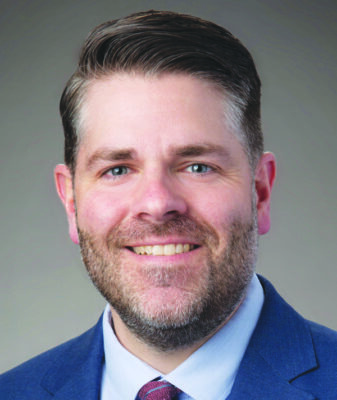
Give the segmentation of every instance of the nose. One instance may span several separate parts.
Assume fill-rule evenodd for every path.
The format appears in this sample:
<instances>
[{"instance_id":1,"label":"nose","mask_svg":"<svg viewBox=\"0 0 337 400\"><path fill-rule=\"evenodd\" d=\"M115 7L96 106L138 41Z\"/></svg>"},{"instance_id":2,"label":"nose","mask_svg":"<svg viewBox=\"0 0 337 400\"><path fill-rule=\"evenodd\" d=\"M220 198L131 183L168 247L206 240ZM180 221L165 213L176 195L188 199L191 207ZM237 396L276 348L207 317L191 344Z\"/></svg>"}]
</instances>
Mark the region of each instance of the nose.
<instances>
[{"instance_id":1,"label":"nose","mask_svg":"<svg viewBox=\"0 0 337 400\"><path fill-rule=\"evenodd\" d=\"M144 177L134 198L134 208L133 213L135 217L140 218L149 222L164 222L172 218L178 214L184 214L187 210L187 205L183 194L174 181L170 180L169 177L161 176L155 177Z\"/></svg>"}]
</instances>

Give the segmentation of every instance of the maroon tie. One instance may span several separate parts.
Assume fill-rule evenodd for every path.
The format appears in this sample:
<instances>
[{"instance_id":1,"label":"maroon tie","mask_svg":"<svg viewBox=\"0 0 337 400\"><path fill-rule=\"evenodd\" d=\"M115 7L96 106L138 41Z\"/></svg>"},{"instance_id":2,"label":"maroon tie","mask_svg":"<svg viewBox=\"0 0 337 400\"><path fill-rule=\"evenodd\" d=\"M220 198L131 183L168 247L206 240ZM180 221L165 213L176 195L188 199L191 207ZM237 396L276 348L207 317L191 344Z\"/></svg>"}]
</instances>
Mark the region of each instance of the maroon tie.
<instances>
[{"instance_id":1,"label":"maroon tie","mask_svg":"<svg viewBox=\"0 0 337 400\"><path fill-rule=\"evenodd\" d=\"M181 390L172 385L166 381L150 381L142 387L139 391L137 396L137 400L173 400L177 394L181 393Z\"/></svg>"}]
</instances>

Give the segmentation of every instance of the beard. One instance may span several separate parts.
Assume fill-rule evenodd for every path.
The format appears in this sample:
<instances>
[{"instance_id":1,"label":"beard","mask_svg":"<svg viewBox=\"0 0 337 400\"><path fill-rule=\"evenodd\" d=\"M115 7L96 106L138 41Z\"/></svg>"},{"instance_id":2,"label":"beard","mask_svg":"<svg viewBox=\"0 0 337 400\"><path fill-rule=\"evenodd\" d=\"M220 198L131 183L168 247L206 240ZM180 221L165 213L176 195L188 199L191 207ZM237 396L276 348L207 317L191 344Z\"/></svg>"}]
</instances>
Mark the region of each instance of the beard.
<instances>
[{"instance_id":1,"label":"beard","mask_svg":"<svg viewBox=\"0 0 337 400\"><path fill-rule=\"evenodd\" d=\"M258 241L256 213L248 222L239 217L235 218L225 227L221 236L206 222L179 215L160 225L138 220L132 221L127 225L121 225L114 227L103 241L96 236L78 228L82 258L92 281L118 315L129 330L144 343L161 351L170 351L190 346L205 339L213 333L229 319L244 298L247 287L251 280L255 269ZM169 235L181 236L201 244L200 262L196 265L175 264L156 265L155 262L135 265L122 254L126 249L127 244L149 237L164 237ZM149 287L157 289L160 295L154 296L148 291ZM177 291L172 296L171 288Z\"/></svg>"}]
</instances>

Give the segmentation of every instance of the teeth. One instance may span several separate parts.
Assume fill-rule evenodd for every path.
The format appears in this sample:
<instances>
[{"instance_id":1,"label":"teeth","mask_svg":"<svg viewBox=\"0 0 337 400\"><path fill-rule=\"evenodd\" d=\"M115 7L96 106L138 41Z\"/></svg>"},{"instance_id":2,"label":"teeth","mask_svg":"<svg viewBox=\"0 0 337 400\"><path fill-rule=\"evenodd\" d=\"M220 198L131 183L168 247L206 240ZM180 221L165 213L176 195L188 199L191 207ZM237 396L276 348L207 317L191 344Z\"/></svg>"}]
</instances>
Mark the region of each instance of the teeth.
<instances>
[{"instance_id":1,"label":"teeth","mask_svg":"<svg viewBox=\"0 0 337 400\"><path fill-rule=\"evenodd\" d=\"M176 246L173 244L169 244L164 246L164 255L172 255L176 254Z\"/></svg>"},{"instance_id":2,"label":"teeth","mask_svg":"<svg viewBox=\"0 0 337 400\"><path fill-rule=\"evenodd\" d=\"M145 254L150 255L152 254L152 246L146 246L144 247L145 253Z\"/></svg>"},{"instance_id":3,"label":"teeth","mask_svg":"<svg viewBox=\"0 0 337 400\"><path fill-rule=\"evenodd\" d=\"M160 256L163 255L163 246L158 245L154 245L156 246L153 246L152 253L154 255Z\"/></svg>"},{"instance_id":4,"label":"teeth","mask_svg":"<svg viewBox=\"0 0 337 400\"><path fill-rule=\"evenodd\" d=\"M189 244L184 244L183 248L183 252L187 252L191 249L190 248Z\"/></svg>"},{"instance_id":5,"label":"teeth","mask_svg":"<svg viewBox=\"0 0 337 400\"><path fill-rule=\"evenodd\" d=\"M189 244L167 244L163 245L145 246L140 246L134 247L132 248L135 253L139 255L148 255L161 256L165 255L166 256L184 253L188 252L194 248L194 246Z\"/></svg>"}]
</instances>

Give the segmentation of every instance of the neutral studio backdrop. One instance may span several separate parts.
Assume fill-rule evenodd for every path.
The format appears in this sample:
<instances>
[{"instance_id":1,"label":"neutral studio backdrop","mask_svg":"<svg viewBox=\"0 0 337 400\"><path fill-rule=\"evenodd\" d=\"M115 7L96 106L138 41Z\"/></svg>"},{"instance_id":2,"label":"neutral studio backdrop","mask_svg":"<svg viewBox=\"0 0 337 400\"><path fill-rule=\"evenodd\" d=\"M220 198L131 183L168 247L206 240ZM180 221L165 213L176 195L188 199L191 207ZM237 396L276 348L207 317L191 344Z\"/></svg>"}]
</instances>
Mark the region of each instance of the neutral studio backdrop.
<instances>
[{"instance_id":1,"label":"neutral studio backdrop","mask_svg":"<svg viewBox=\"0 0 337 400\"><path fill-rule=\"evenodd\" d=\"M253 54L263 83L263 124L267 149L273 151L278 159L278 177L273 196L271 233L261 238L258 271L270 279L285 298L306 317L337 329L337 273L336 266L337 244L337 167L336 68L337 62L336 33L337 2L321 0L230 0L153 1L149 0L71 0L0 0L0 186L1 190L0 227L0 372L5 370L83 331L96 322L105 304L90 282L81 263L78 249L68 238L65 214L55 192L53 180L53 166L63 159L63 135L58 114L58 103L64 84L74 69L80 46L90 29L103 21L127 15L131 12L153 8L174 10L200 16L225 26L243 41Z\"/></svg>"}]
</instances>

